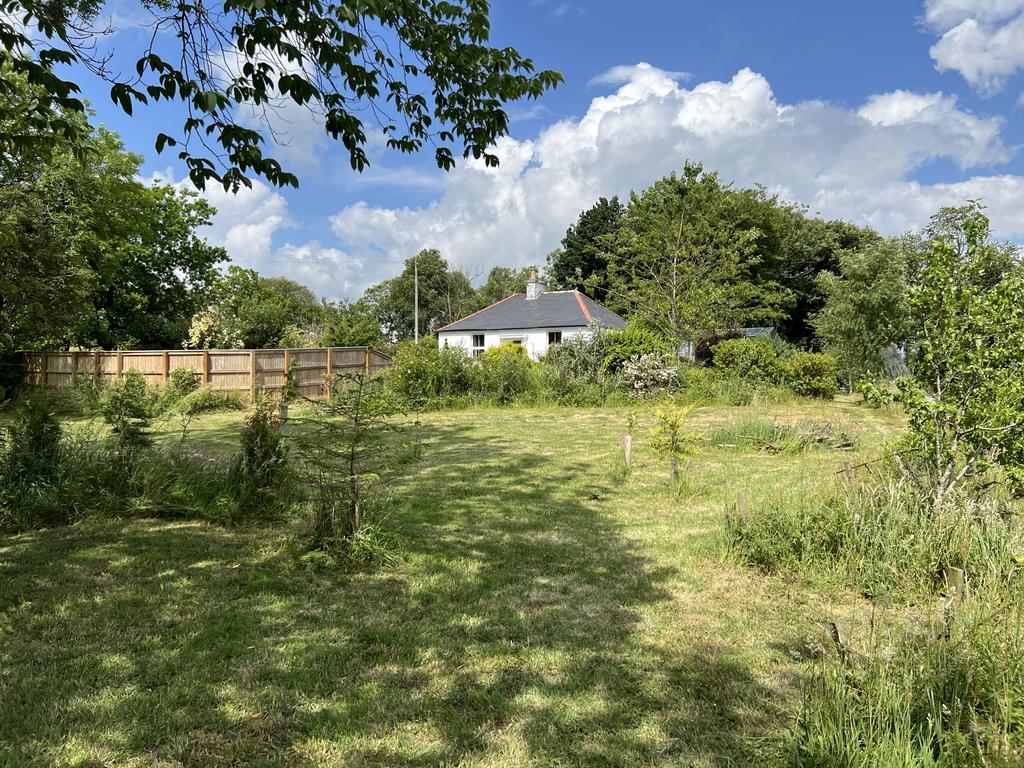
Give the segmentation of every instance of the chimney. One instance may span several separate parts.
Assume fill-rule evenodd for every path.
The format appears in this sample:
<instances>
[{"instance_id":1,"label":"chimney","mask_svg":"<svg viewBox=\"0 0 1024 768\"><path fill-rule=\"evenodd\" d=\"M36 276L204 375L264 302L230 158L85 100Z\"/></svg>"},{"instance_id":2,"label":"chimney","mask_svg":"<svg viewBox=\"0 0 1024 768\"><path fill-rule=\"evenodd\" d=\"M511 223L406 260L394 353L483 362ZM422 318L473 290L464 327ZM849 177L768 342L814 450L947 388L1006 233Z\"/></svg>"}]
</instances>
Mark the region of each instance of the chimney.
<instances>
[{"instance_id":1,"label":"chimney","mask_svg":"<svg viewBox=\"0 0 1024 768\"><path fill-rule=\"evenodd\" d=\"M526 296L526 300L532 300L537 298L545 291L547 286L539 280L535 269L531 269L530 277L527 283Z\"/></svg>"}]
</instances>

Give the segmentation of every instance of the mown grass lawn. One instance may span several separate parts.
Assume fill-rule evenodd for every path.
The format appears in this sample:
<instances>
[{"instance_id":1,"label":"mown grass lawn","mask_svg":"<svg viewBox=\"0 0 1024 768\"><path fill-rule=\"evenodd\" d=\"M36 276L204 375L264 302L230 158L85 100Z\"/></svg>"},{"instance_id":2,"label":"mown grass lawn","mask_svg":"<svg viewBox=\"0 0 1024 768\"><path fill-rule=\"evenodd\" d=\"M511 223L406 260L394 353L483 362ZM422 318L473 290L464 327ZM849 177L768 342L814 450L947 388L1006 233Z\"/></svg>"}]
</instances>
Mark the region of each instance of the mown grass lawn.
<instances>
[{"instance_id":1,"label":"mown grass lawn","mask_svg":"<svg viewBox=\"0 0 1024 768\"><path fill-rule=\"evenodd\" d=\"M813 450L791 456L708 444L687 466L683 491L668 488L665 468L638 435L635 471L627 477L615 469L625 410L484 410L423 415L423 455L392 488L391 528L401 537L403 561L395 567L357 574L313 573L297 563L301 523L245 530L170 520L88 520L73 526L0 538L0 765L92 766L629 765L725 766L769 763L799 701L796 683L806 668L802 650L826 618L864 611L858 596L761 575L729 563L722 535L723 507L742 490L751 498L821 489L844 463L877 456L883 438L897 430L896 418L845 402L750 408L701 407L692 415L694 429L705 431L749 417L832 420L858 435L855 453ZM188 439L207 452L231 448L242 416L227 413L193 421ZM170 422L165 439L178 439Z\"/></svg>"}]
</instances>

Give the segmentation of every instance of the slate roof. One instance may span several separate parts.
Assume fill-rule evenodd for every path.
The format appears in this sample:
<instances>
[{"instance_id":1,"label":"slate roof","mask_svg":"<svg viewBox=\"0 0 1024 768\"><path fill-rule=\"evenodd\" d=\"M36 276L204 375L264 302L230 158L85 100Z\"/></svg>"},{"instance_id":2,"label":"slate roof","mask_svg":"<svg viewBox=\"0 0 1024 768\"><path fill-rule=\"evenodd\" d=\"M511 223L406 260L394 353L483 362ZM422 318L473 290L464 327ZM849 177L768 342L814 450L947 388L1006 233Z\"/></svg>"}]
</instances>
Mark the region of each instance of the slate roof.
<instances>
[{"instance_id":1,"label":"slate roof","mask_svg":"<svg viewBox=\"0 0 1024 768\"><path fill-rule=\"evenodd\" d=\"M545 328L586 327L594 323L610 328L624 328L625 320L577 290L564 291L545 291L536 298L528 301L525 294L513 294L485 308L441 328L437 332L456 331L485 331Z\"/></svg>"}]
</instances>

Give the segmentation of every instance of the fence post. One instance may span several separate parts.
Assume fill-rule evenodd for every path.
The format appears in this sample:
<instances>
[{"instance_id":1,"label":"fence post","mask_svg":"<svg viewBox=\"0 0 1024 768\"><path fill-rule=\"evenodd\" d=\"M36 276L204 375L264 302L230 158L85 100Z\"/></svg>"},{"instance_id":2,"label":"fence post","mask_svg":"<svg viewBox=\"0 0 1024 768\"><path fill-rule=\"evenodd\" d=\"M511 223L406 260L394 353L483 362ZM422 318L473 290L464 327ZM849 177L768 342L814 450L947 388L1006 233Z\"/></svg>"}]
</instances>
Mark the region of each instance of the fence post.
<instances>
[{"instance_id":1,"label":"fence post","mask_svg":"<svg viewBox=\"0 0 1024 768\"><path fill-rule=\"evenodd\" d=\"M334 367L333 364L333 348L329 346L326 350L326 365L324 379L324 385L326 393L326 396L329 400L332 396L332 379Z\"/></svg>"},{"instance_id":2,"label":"fence post","mask_svg":"<svg viewBox=\"0 0 1024 768\"><path fill-rule=\"evenodd\" d=\"M162 350L162 379L165 386L166 386L169 380L170 367L169 366L169 350Z\"/></svg>"},{"instance_id":3,"label":"fence post","mask_svg":"<svg viewBox=\"0 0 1024 768\"><path fill-rule=\"evenodd\" d=\"M369 378L371 367L371 352L369 347L367 346L364 352L364 375Z\"/></svg>"},{"instance_id":4,"label":"fence post","mask_svg":"<svg viewBox=\"0 0 1024 768\"><path fill-rule=\"evenodd\" d=\"M209 385L211 377L210 376L210 355L209 350L204 350L202 358L202 381L203 385Z\"/></svg>"},{"instance_id":5,"label":"fence post","mask_svg":"<svg viewBox=\"0 0 1024 768\"><path fill-rule=\"evenodd\" d=\"M290 365L290 349L285 348L283 353L284 355L284 378L282 386L282 391L287 391Z\"/></svg>"},{"instance_id":6,"label":"fence post","mask_svg":"<svg viewBox=\"0 0 1024 768\"><path fill-rule=\"evenodd\" d=\"M94 387L98 388L100 384L101 362L100 352L98 350L93 352L93 375Z\"/></svg>"},{"instance_id":7,"label":"fence post","mask_svg":"<svg viewBox=\"0 0 1024 768\"><path fill-rule=\"evenodd\" d=\"M116 368L117 380L121 380L123 377L124 366L123 359L123 352L120 350L118 350L116 356Z\"/></svg>"},{"instance_id":8,"label":"fence post","mask_svg":"<svg viewBox=\"0 0 1024 768\"><path fill-rule=\"evenodd\" d=\"M78 373L77 358L78 356L76 351L70 351L71 377L72 387L74 387L77 382Z\"/></svg>"},{"instance_id":9,"label":"fence post","mask_svg":"<svg viewBox=\"0 0 1024 768\"><path fill-rule=\"evenodd\" d=\"M256 350L251 348L250 353L250 402L255 404L257 389L257 377L256 354Z\"/></svg>"},{"instance_id":10,"label":"fence post","mask_svg":"<svg viewBox=\"0 0 1024 768\"><path fill-rule=\"evenodd\" d=\"M47 388L48 384L48 352L41 352L41 376L43 388Z\"/></svg>"}]
</instances>

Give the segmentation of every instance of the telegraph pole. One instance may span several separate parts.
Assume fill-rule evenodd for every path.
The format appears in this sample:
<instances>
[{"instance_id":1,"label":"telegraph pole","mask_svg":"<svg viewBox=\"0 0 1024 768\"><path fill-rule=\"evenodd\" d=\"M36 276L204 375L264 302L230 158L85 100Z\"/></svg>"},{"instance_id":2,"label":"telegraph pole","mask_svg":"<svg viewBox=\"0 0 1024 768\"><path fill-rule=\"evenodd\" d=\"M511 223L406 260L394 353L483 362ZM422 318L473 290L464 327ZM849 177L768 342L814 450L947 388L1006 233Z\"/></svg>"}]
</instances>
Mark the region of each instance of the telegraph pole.
<instances>
[{"instance_id":1,"label":"telegraph pole","mask_svg":"<svg viewBox=\"0 0 1024 768\"><path fill-rule=\"evenodd\" d=\"M418 288L418 253L414 258L414 340L418 342L419 337Z\"/></svg>"}]
</instances>

